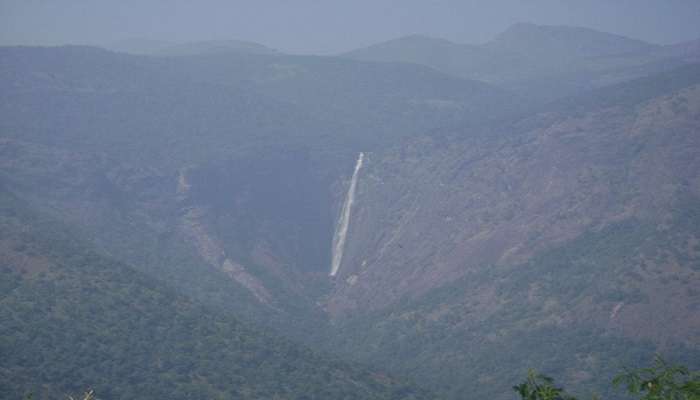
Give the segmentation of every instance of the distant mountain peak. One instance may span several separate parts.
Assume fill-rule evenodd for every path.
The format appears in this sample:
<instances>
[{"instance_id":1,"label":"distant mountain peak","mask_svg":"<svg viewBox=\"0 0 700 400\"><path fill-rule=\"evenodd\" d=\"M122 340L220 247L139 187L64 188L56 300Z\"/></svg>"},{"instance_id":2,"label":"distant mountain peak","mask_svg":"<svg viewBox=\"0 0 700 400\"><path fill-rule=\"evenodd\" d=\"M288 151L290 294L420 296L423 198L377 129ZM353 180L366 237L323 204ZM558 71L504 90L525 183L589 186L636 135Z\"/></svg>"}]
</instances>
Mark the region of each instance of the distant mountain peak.
<instances>
[{"instance_id":1,"label":"distant mountain peak","mask_svg":"<svg viewBox=\"0 0 700 400\"><path fill-rule=\"evenodd\" d=\"M557 25L539 25L531 23L516 23L498 35L486 46L497 49L520 53L528 53L538 56L547 56L555 58L566 57L592 57L616 54L645 52L652 50L657 47L649 43L615 34L607 33L584 27Z\"/></svg>"},{"instance_id":2,"label":"distant mountain peak","mask_svg":"<svg viewBox=\"0 0 700 400\"><path fill-rule=\"evenodd\" d=\"M497 36L496 40L503 38L507 38L511 36L522 35L542 35L565 34L585 34L610 37L616 37L621 39L634 40L619 35L595 30L587 27L563 25L546 25L527 22L519 22L511 25Z\"/></svg>"},{"instance_id":3,"label":"distant mountain peak","mask_svg":"<svg viewBox=\"0 0 700 400\"><path fill-rule=\"evenodd\" d=\"M134 37L110 43L104 45L105 48L119 52L135 54L153 54L166 48L176 45L176 43L167 41L144 38L140 38Z\"/></svg>"},{"instance_id":4,"label":"distant mountain peak","mask_svg":"<svg viewBox=\"0 0 700 400\"><path fill-rule=\"evenodd\" d=\"M697 40L693 40L670 45L664 47L664 53L682 57L683 57L690 61L695 62L700 62L700 39L695 39Z\"/></svg>"},{"instance_id":5,"label":"distant mountain peak","mask_svg":"<svg viewBox=\"0 0 700 400\"><path fill-rule=\"evenodd\" d=\"M433 42L448 43L455 44L448 40L443 38L436 37L423 34L412 34L404 36L389 41L389 42L398 41L407 41L428 42Z\"/></svg>"},{"instance_id":6,"label":"distant mountain peak","mask_svg":"<svg viewBox=\"0 0 700 400\"><path fill-rule=\"evenodd\" d=\"M179 44L162 49L156 54L163 55L195 55L212 54L235 53L270 54L276 54L278 51L258 43L247 41L230 39L232 40L213 40L201 41Z\"/></svg>"},{"instance_id":7,"label":"distant mountain peak","mask_svg":"<svg viewBox=\"0 0 700 400\"><path fill-rule=\"evenodd\" d=\"M239 53L264 54L276 54L278 51L258 43L248 41L231 39L219 40L208 40L188 42L172 42L142 38L133 38L107 44L103 47L114 51L135 54L165 55L172 56L199 55L212 54Z\"/></svg>"},{"instance_id":8,"label":"distant mountain peak","mask_svg":"<svg viewBox=\"0 0 700 400\"><path fill-rule=\"evenodd\" d=\"M358 49L351 51L347 54L351 55L364 53L369 51L389 49L393 50L404 49L412 49L459 46L457 44L443 38L439 38L421 34L412 34L388 40L384 42L374 44L367 47Z\"/></svg>"}]
</instances>

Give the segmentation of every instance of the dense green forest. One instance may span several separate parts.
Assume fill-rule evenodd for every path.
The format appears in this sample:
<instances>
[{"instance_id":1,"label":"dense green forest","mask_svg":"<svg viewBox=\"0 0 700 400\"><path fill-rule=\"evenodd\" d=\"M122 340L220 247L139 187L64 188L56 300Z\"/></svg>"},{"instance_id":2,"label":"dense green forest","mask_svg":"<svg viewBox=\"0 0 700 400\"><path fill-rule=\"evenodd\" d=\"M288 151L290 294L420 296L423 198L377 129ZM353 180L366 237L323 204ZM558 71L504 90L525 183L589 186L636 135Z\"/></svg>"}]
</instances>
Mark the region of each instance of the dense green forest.
<instances>
[{"instance_id":1,"label":"dense green forest","mask_svg":"<svg viewBox=\"0 0 700 400\"><path fill-rule=\"evenodd\" d=\"M424 392L402 384L383 374L377 373L324 356L280 338L247 327L230 315L202 307L128 266L96 253L63 225L29 209L4 189L0 195L0 248L2 258L0 289L0 397L10 399L34 392L34 399L60 399L90 387L102 398L117 399L261 399L416 399L428 397Z\"/></svg>"},{"instance_id":2,"label":"dense green forest","mask_svg":"<svg viewBox=\"0 0 700 400\"><path fill-rule=\"evenodd\" d=\"M694 271L700 270L700 258L689 255L683 244L696 233L700 223L700 209L696 203L679 204L669 229L660 230L636 220L623 221L597 232L591 232L558 248L538 255L526 265L496 266L468 275L454 283L433 291L416 301L407 301L402 305L377 314L350 319L334 331L333 345L344 350L349 357L402 373L429 384L432 389L451 388L446 397L459 399L459 393L471 390L486 398L496 398L503 390L495 383L504 379L511 382L529 368L536 368L554 376L577 394L595 387L607 399L624 398L606 383L621 367L646 365L656 350L654 340L669 338L681 333L650 320L641 335L620 336L626 330L622 323L613 330L601 328L590 312L587 323L575 322L572 317L585 303L587 308L603 307L609 303L650 308L674 295L682 303L698 304L698 291L690 288L677 292L675 286L693 281ZM672 359L697 368L700 352L689 342L666 347L663 352ZM662 265L669 260L681 259L692 269L667 278L652 265ZM643 282L647 275L670 282L671 288L656 287L655 291L644 290ZM490 382L470 390L474 381ZM467 351L456 354L453 349L469 346ZM486 289L496 282L494 292ZM647 269L638 269L638 265L648 265Z\"/></svg>"}]
</instances>

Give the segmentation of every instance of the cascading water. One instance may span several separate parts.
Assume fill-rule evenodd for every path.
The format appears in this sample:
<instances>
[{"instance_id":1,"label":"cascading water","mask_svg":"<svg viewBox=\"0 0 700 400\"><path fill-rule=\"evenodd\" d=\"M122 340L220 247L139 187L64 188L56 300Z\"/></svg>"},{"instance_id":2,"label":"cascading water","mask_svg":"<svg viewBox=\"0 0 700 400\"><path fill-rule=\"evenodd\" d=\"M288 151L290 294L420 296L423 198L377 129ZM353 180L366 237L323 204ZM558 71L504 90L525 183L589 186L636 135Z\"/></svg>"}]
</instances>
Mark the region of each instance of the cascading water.
<instances>
[{"instance_id":1,"label":"cascading water","mask_svg":"<svg viewBox=\"0 0 700 400\"><path fill-rule=\"evenodd\" d=\"M351 180L350 186L347 193L336 229L334 234L332 246L332 262L330 276L335 276L339 269L342 260L345 243L348 230L351 212L354 200L359 172L363 165L364 153L361 152L356 162L355 168Z\"/></svg>"}]
</instances>

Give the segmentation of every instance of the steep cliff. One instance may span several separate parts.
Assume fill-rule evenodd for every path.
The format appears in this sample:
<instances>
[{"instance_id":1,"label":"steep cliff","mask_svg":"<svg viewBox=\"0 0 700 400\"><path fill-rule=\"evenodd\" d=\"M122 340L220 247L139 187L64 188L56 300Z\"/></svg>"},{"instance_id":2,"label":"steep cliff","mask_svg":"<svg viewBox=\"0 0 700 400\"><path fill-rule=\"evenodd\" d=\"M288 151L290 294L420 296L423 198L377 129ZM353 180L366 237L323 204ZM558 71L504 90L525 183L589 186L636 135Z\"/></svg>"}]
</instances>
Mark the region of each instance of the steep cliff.
<instances>
[{"instance_id":1,"label":"steep cliff","mask_svg":"<svg viewBox=\"0 0 700 400\"><path fill-rule=\"evenodd\" d=\"M700 135L700 69L694 67L672 73L687 80L674 85L667 75L636 81L579 98L490 132L454 132L418 139L385 154L369 154L358 190L355 214L337 283L326 305L335 322L329 346L364 362L376 363L424 382L456 399L477 381L485 384L476 398L508 399L508 393L491 384L515 379L532 365L545 369L581 393L599 386L621 365L637 363L658 351L694 365L700 360L698 315L700 271Z\"/></svg>"}]
</instances>

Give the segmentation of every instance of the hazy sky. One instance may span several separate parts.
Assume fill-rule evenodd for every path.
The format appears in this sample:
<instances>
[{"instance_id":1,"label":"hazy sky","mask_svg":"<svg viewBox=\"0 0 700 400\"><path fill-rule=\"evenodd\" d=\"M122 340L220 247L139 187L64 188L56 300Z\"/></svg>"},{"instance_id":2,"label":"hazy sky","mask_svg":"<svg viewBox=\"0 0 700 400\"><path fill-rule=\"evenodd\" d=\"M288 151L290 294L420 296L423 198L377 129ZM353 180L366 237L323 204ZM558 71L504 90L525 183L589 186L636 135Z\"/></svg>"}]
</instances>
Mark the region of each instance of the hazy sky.
<instances>
[{"instance_id":1,"label":"hazy sky","mask_svg":"<svg viewBox=\"0 0 700 400\"><path fill-rule=\"evenodd\" d=\"M700 0L344 0L191 0L0 0L0 44L20 44L107 43L136 37L180 42L184 41L218 39L240 39L254 41L289 52L318 53L338 52L413 33L427 34L460 42L476 43L485 41L515 22L584 26L659 43L667 43L700 38Z\"/></svg>"}]
</instances>

